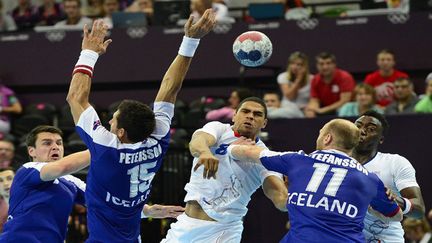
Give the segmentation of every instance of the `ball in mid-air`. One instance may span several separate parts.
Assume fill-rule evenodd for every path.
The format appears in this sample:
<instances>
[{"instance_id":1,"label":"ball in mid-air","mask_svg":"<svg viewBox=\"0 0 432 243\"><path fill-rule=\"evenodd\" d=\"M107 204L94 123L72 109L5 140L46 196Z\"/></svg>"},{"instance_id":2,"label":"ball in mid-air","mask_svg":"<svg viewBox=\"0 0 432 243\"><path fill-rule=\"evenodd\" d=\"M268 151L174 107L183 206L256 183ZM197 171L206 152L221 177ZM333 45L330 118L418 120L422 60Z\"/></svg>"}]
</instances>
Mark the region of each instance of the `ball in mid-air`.
<instances>
[{"instance_id":1,"label":"ball in mid-air","mask_svg":"<svg viewBox=\"0 0 432 243\"><path fill-rule=\"evenodd\" d=\"M233 52L235 57L242 65L250 67L256 67L261 65L268 61L272 53L272 44L269 38L264 34L260 32L256 31L249 31L245 32L237 37L233 45Z\"/></svg>"}]
</instances>

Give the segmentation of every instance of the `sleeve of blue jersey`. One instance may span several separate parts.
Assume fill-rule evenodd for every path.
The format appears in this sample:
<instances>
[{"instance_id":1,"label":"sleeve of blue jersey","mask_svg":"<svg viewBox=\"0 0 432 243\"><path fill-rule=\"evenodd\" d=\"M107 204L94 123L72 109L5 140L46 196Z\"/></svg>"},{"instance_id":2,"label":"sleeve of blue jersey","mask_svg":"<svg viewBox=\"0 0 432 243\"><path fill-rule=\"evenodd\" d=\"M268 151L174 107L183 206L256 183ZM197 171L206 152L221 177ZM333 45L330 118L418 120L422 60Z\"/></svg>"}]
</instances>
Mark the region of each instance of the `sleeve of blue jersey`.
<instances>
[{"instance_id":1,"label":"sleeve of blue jersey","mask_svg":"<svg viewBox=\"0 0 432 243\"><path fill-rule=\"evenodd\" d=\"M167 102L155 102L153 105L153 111L155 115L156 125L154 130L150 137L152 137L156 139L161 139L165 137L169 133L170 129L171 121L174 115L174 104Z\"/></svg>"},{"instance_id":2,"label":"sleeve of blue jersey","mask_svg":"<svg viewBox=\"0 0 432 243\"><path fill-rule=\"evenodd\" d=\"M29 162L29 163L24 164L17 172L14 179L14 183L19 183L23 187L30 187L41 184L46 182L41 179L40 175L40 171L41 169L46 163Z\"/></svg>"},{"instance_id":3,"label":"sleeve of blue jersey","mask_svg":"<svg viewBox=\"0 0 432 243\"><path fill-rule=\"evenodd\" d=\"M397 214L400 209L397 203L388 199L386 192L386 190L382 181L375 175L371 173L371 175L373 175L377 178L375 178L377 185L377 193L376 195L371 202L370 205L372 208L387 217L391 217Z\"/></svg>"},{"instance_id":4,"label":"sleeve of blue jersey","mask_svg":"<svg viewBox=\"0 0 432 243\"><path fill-rule=\"evenodd\" d=\"M269 170L278 172L287 175L292 165L292 163L299 154L295 153L284 153L276 152L268 150L263 150L260 155L260 160L262 164L265 168Z\"/></svg>"}]
</instances>

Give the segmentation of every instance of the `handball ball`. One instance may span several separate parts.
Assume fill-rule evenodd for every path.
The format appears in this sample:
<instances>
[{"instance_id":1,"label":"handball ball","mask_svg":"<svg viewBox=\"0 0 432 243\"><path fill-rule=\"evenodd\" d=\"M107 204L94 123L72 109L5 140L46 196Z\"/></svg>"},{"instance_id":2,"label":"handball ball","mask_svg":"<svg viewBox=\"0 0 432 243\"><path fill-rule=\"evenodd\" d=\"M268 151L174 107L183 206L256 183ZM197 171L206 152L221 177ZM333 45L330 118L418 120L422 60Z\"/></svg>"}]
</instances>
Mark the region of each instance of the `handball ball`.
<instances>
[{"instance_id":1,"label":"handball ball","mask_svg":"<svg viewBox=\"0 0 432 243\"><path fill-rule=\"evenodd\" d=\"M235 57L242 65L250 67L256 67L261 65L268 61L272 53L272 44L269 38L264 34L260 32L256 31L248 31L238 36L235 41L233 45L233 52Z\"/></svg>"}]
</instances>

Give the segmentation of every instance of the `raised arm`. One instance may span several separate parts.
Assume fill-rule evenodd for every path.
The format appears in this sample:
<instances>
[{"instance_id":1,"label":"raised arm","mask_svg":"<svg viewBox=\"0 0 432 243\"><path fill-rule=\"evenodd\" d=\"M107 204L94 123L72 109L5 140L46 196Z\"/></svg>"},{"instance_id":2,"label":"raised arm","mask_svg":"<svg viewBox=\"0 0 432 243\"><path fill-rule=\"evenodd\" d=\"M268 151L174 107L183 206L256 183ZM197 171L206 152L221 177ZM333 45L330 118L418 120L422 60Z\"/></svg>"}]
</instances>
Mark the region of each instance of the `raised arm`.
<instances>
[{"instance_id":1,"label":"raised arm","mask_svg":"<svg viewBox=\"0 0 432 243\"><path fill-rule=\"evenodd\" d=\"M163 78L160 88L156 97L155 102L161 101L175 103L177 95L181 87L186 74L189 68L192 58L201 38L213 29L215 22L215 13L211 9L207 9L199 21L193 24L193 16L191 15L184 27L185 35L178 54L168 69Z\"/></svg>"},{"instance_id":2,"label":"raised arm","mask_svg":"<svg viewBox=\"0 0 432 243\"><path fill-rule=\"evenodd\" d=\"M51 162L44 165L40 171L40 176L41 180L46 181L51 181L56 179L62 176L70 174L78 171L86 167L90 164L90 153L87 149L85 151L74 153L63 158L57 161Z\"/></svg>"},{"instance_id":3,"label":"raised arm","mask_svg":"<svg viewBox=\"0 0 432 243\"><path fill-rule=\"evenodd\" d=\"M193 157L199 158L198 163L195 165L194 170L195 171L202 165L204 165L203 177L209 179L212 177L216 179L216 173L218 169L218 165L219 161L211 152L210 147L216 144L216 139L211 135L205 132L199 131L195 132L189 144L189 149Z\"/></svg>"},{"instance_id":4,"label":"raised arm","mask_svg":"<svg viewBox=\"0 0 432 243\"><path fill-rule=\"evenodd\" d=\"M67 98L67 102L69 103L75 124L77 123L82 112L90 105L88 100L90 92L91 80L94 66L99 56L106 52L107 47L112 41L111 39L104 41L108 30L108 26L104 24L103 20L97 20L93 22L93 26L90 33L87 25L84 26L83 33L82 49L80 57L74 69L73 76L71 81Z\"/></svg>"},{"instance_id":5,"label":"raised arm","mask_svg":"<svg viewBox=\"0 0 432 243\"><path fill-rule=\"evenodd\" d=\"M282 179L272 175L273 176L269 176L264 180L263 185L263 190L266 197L270 199L273 203L275 207L281 211L286 212L287 210L286 205L288 197L288 191L286 186L283 180Z\"/></svg>"}]
</instances>

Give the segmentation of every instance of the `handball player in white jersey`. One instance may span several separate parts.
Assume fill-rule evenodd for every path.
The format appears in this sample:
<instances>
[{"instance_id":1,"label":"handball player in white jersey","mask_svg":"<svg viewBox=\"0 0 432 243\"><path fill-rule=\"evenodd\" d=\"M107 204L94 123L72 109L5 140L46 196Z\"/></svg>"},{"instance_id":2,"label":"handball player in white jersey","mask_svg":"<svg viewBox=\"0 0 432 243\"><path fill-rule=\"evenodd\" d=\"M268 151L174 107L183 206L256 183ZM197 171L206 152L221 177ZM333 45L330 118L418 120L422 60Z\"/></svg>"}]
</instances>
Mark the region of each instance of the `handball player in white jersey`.
<instances>
[{"instance_id":1,"label":"handball player in white jersey","mask_svg":"<svg viewBox=\"0 0 432 243\"><path fill-rule=\"evenodd\" d=\"M185 213L179 216L176 223L171 224L171 228L162 242L177 243L210 243L214 242L229 243L240 242L243 229L242 218L247 214L247 206L253 194L261 185L266 196L274 203L275 207L282 211L286 211L287 190L280 174L266 170L262 165L255 164L244 161L232 161L227 152L227 147L232 143L253 143L266 149L265 145L258 137L258 133L267 124L267 117L266 107L261 99L254 97L243 99L233 118L233 125L216 122L207 123L203 128L199 129L194 133L189 147L194 159L190 182L184 187L187 192L185 197L186 207Z\"/></svg>"},{"instance_id":2,"label":"handball player in white jersey","mask_svg":"<svg viewBox=\"0 0 432 243\"><path fill-rule=\"evenodd\" d=\"M384 136L388 128L388 123L384 116L374 111L368 111L358 118L355 123L361 132L360 141L359 145L354 150L353 157L357 159L367 170L376 174L383 181L384 185L395 193L395 199L403 211L406 217L422 218L425 212L425 207L420 188L416 180L415 174L415 170L409 161L403 156L396 154L384 153L378 152L378 147L384 140ZM365 218L364 223L364 233L366 238L366 242L395 243L404 243L404 232L400 222L389 222L378 218L368 213Z\"/></svg>"}]
</instances>

